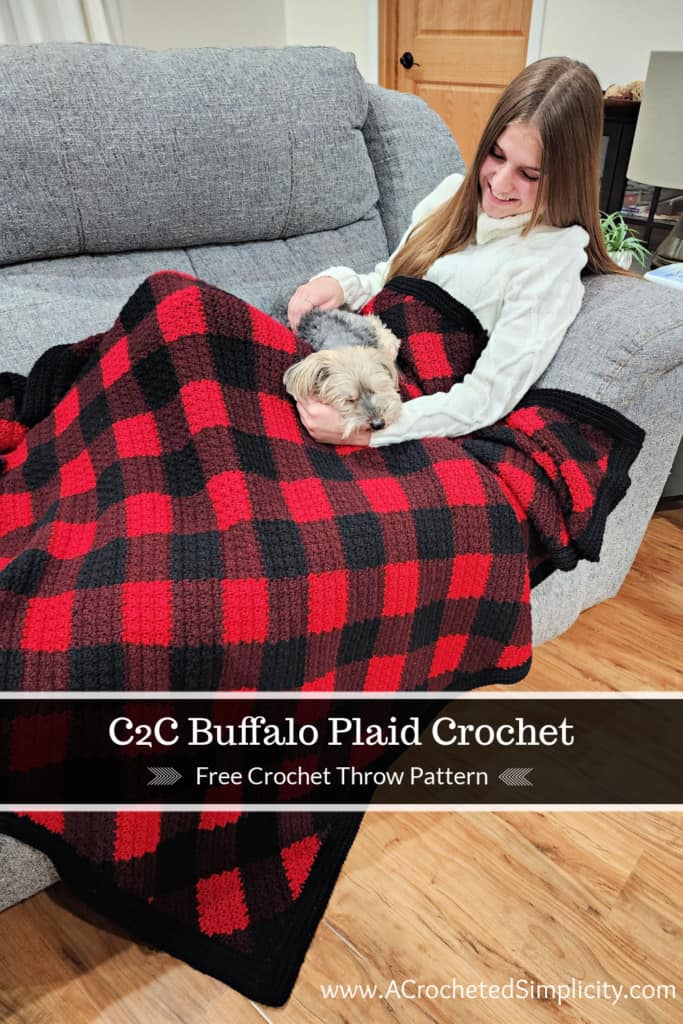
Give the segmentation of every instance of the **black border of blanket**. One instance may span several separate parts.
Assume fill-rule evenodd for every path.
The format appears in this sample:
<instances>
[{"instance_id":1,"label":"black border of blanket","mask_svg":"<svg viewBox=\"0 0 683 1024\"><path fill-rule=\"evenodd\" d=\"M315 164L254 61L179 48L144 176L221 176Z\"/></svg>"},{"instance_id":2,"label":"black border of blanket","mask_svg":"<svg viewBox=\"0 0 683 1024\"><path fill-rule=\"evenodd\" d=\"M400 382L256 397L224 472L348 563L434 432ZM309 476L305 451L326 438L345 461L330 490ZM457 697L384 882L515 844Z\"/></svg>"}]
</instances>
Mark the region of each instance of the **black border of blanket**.
<instances>
[{"instance_id":1,"label":"black border of blanket","mask_svg":"<svg viewBox=\"0 0 683 1024\"><path fill-rule=\"evenodd\" d=\"M265 961L262 957L258 964L240 952L201 935L155 909L138 897L122 891L105 879L94 880L92 864L69 849L61 838L29 820L0 812L0 831L44 852L52 860L61 879L73 893L89 906L115 921L139 941L152 943L157 949L177 957L196 969L225 983L247 998L272 1006L282 1006L289 998L306 954L362 820L364 813L329 813L330 830L294 908L291 922L280 944Z\"/></svg>"}]
</instances>

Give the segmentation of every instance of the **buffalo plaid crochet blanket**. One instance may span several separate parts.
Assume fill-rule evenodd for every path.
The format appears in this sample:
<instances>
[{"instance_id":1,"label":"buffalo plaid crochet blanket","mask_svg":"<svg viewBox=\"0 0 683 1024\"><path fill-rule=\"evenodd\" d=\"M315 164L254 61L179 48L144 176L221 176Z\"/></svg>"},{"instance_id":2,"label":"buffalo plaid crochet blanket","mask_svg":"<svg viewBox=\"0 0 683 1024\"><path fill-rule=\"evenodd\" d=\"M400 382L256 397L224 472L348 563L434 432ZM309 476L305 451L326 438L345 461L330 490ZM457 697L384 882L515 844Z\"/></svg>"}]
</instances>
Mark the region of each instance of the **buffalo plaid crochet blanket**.
<instances>
[{"instance_id":1,"label":"buffalo plaid crochet blanket","mask_svg":"<svg viewBox=\"0 0 683 1024\"><path fill-rule=\"evenodd\" d=\"M309 351L286 327L241 300L188 275L163 271L143 281L110 330L72 346L58 346L41 357L29 375L0 374L0 688L7 690L463 690L486 684L516 682L528 672L531 658L530 589L550 572L598 558L606 518L629 487L628 470L642 443L643 431L615 411L579 395L544 388L531 391L508 416L493 426L460 439L432 439L375 449L318 444L305 433L281 381L286 367ZM358 814L202 814L141 812L0 815L0 828L48 852L62 875L86 900L154 943L265 1003L285 1001L360 821ZM447 389L472 369L488 338L472 313L433 284L399 277L367 304L403 340L399 359L403 398Z\"/></svg>"}]
</instances>

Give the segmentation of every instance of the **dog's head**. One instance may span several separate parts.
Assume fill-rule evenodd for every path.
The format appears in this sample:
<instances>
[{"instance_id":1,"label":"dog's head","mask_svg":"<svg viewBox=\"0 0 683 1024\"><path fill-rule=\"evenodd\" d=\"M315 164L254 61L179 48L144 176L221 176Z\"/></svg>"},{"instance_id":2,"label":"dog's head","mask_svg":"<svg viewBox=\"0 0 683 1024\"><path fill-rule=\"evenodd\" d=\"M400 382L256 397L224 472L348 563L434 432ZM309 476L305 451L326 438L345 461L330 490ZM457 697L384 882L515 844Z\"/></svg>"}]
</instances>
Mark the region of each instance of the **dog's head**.
<instances>
[{"instance_id":1,"label":"dog's head","mask_svg":"<svg viewBox=\"0 0 683 1024\"><path fill-rule=\"evenodd\" d=\"M399 380L395 361L388 352L361 346L346 346L313 353L287 370L283 378L286 389L297 401L316 399L337 409L345 420L343 436L347 437L356 430L366 428L378 430L395 423L401 412L401 400L397 391Z\"/></svg>"}]
</instances>

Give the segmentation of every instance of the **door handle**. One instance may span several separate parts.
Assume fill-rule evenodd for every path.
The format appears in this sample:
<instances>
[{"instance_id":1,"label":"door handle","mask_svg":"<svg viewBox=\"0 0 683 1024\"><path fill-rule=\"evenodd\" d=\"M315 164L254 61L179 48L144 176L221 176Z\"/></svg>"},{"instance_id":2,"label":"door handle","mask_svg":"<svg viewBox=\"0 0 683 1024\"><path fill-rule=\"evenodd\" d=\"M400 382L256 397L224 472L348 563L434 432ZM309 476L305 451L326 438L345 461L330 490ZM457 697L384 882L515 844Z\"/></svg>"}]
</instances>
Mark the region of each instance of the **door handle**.
<instances>
[{"instance_id":1,"label":"door handle","mask_svg":"<svg viewBox=\"0 0 683 1024\"><path fill-rule=\"evenodd\" d=\"M418 67L422 66L419 63L415 62L413 55L410 51L406 51L400 56L399 62L406 70L410 70L413 66Z\"/></svg>"}]
</instances>

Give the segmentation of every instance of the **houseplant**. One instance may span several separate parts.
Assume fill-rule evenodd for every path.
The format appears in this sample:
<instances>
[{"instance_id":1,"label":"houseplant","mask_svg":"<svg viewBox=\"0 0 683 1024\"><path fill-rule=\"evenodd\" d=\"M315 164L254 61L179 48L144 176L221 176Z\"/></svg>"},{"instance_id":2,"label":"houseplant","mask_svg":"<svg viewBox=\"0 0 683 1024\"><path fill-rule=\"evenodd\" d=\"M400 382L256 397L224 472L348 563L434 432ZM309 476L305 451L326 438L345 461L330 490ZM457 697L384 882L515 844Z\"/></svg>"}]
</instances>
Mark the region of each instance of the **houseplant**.
<instances>
[{"instance_id":1,"label":"houseplant","mask_svg":"<svg viewBox=\"0 0 683 1024\"><path fill-rule=\"evenodd\" d=\"M629 228L620 212L616 211L601 217L600 223L603 236L608 252L613 261L625 269L629 268L634 257L643 267L648 254L648 250L636 234Z\"/></svg>"}]
</instances>

